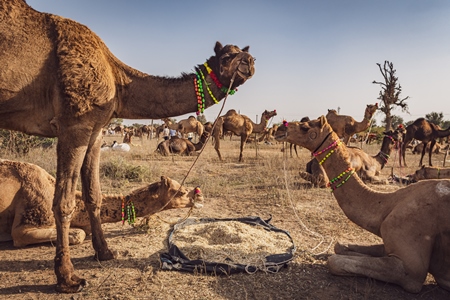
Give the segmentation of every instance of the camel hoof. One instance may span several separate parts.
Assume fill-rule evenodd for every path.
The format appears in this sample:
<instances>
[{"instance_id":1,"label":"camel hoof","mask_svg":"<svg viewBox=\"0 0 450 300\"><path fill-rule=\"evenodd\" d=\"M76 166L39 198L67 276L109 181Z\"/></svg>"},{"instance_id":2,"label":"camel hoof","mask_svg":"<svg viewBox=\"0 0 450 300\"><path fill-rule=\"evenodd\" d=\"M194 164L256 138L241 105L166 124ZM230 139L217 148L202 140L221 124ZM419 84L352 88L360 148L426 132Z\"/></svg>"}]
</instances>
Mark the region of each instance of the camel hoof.
<instances>
[{"instance_id":1,"label":"camel hoof","mask_svg":"<svg viewBox=\"0 0 450 300\"><path fill-rule=\"evenodd\" d=\"M71 282L69 283L65 283L57 284L55 288L56 291L60 293L76 293L81 292L84 288L88 286L88 282L86 280L75 275L74 274L71 278Z\"/></svg>"},{"instance_id":2,"label":"camel hoof","mask_svg":"<svg viewBox=\"0 0 450 300\"><path fill-rule=\"evenodd\" d=\"M107 249L105 250L107 251L96 251L94 257L94 259L101 261L111 260L116 258L118 256L114 254L111 250Z\"/></svg>"}]
</instances>

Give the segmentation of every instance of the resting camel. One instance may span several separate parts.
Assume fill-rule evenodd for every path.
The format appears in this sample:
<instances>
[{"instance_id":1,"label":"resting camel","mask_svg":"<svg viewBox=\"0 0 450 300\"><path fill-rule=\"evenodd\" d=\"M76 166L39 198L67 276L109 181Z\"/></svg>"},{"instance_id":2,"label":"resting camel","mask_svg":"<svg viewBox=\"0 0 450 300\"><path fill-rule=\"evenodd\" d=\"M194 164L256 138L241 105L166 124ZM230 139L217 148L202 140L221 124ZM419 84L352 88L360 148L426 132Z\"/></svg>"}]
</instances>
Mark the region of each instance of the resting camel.
<instances>
[{"instance_id":1,"label":"resting camel","mask_svg":"<svg viewBox=\"0 0 450 300\"><path fill-rule=\"evenodd\" d=\"M324 116L317 119L295 125L288 125L287 130L277 135L278 139L295 143L310 150L318 161L323 161L322 165L330 179L332 191L340 207L349 219L364 229L382 238L384 244L374 245L344 245L337 243L334 248L336 254L328 257L328 267L332 274L346 276L364 276L399 285L409 292L418 293L421 289L428 273L432 274L440 287L450 291L450 200L450 180L425 180L391 192L378 192L366 186L350 166L348 149L339 143L339 136L334 132Z\"/></svg>"},{"instance_id":2,"label":"resting camel","mask_svg":"<svg viewBox=\"0 0 450 300\"><path fill-rule=\"evenodd\" d=\"M402 160L405 167L407 166L405 158L405 154L407 146L413 139L420 140L425 146L422 150L419 166L421 166L426 149L430 150L429 151L429 166L432 166L432 162L431 159L433 150L436 143L436 139L446 137L450 135L450 127L445 130L441 130L438 126L428 121L424 118L419 118L411 124L406 127L406 133L404 134L403 141L401 149L401 154L399 158L399 163L402 167ZM430 144L428 147L428 142Z\"/></svg>"},{"instance_id":3,"label":"resting camel","mask_svg":"<svg viewBox=\"0 0 450 300\"><path fill-rule=\"evenodd\" d=\"M113 253L109 248L102 232L100 215L101 197L99 174L99 165L102 128L108 124L112 118L135 119L157 119L191 113L208 108L232 93L254 75L254 58L248 53L249 47L240 48L234 45L223 46L220 42L216 42L213 55L203 62L193 67L193 71L175 78L145 74L125 64L115 57L100 38L87 27L72 20L34 10L23 0L0 1L0 128L19 131L33 135L58 138L56 184L54 199L54 210L57 232L54 266L57 281L55 289L59 292L72 293L81 291L86 284L86 280L76 274L70 256L68 233L75 204L76 185L80 174L84 201L90 217L93 237L92 241L96 259L101 261L114 259ZM199 91L199 84L206 88L203 94Z\"/></svg>"},{"instance_id":4,"label":"resting camel","mask_svg":"<svg viewBox=\"0 0 450 300\"><path fill-rule=\"evenodd\" d=\"M391 153L401 138L401 133L396 130L384 131L384 135L380 151L374 156L369 155L360 148L348 147L349 159L351 163L351 166L363 181L367 183L368 182L376 184L386 184L388 181L379 178L379 174L386 164L387 163ZM309 162L307 163L306 172L299 172L300 177L308 181L312 182L314 186L323 188L327 186L329 182L328 178L324 170L316 159L314 158ZM281 127L280 131L284 129Z\"/></svg>"},{"instance_id":5,"label":"resting camel","mask_svg":"<svg viewBox=\"0 0 450 300\"><path fill-rule=\"evenodd\" d=\"M423 166L419 169L415 171L411 178L413 182L426 179L450 179L450 168L430 167L426 167L425 165L421 165Z\"/></svg>"},{"instance_id":6,"label":"resting camel","mask_svg":"<svg viewBox=\"0 0 450 300\"><path fill-rule=\"evenodd\" d=\"M214 146L220 160L223 160L220 151L220 137L224 132L229 131L236 135L241 137L240 151L239 160L241 162L243 158L243 150L246 142L251 133L260 133L264 131L268 122L270 118L277 115L276 110L270 111L265 110L262 114L260 123L258 124L253 123L251 119L244 115L238 114L234 109L230 109L225 115L219 117L220 119L216 124L216 126L213 132L214 140Z\"/></svg>"},{"instance_id":7,"label":"resting camel","mask_svg":"<svg viewBox=\"0 0 450 300\"><path fill-rule=\"evenodd\" d=\"M13 240L15 247L21 247L32 244L55 241L57 236L54 216L52 211L53 195L55 188L55 179L42 168L34 164L5 160L1 160L0 165L0 183L4 192L0 196L0 241L6 241ZM178 182L162 175L161 181L136 189L127 195L104 195L100 211L101 223L110 223L122 221L122 200L126 202L130 209L133 204L136 218L154 214L163 210L178 208L201 207L203 199L199 189L193 189L189 190L181 186ZM76 191L76 205L73 212L69 233L69 244L77 244L82 243L87 233L91 233L91 227L88 214L80 192ZM131 221L133 216L126 215L125 218Z\"/></svg>"},{"instance_id":8,"label":"resting camel","mask_svg":"<svg viewBox=\"0 0 450 300\"><path fill-rule=\"evenodd\" d=\"M345 115L338 115L336 110L332 109L328 111L326 117L333 130L337 133L340 138L343 138L343 142L348 145L350 138L356 133L362 132L369 128L371 119L378 108L378 102L373 105L367 105L364 114L364 118L361 122L357 122L353 117Z\"/></svg>"},{"instance_id":9,"label":"resting camel","mask_svg":"<svg viewBox=\"0 0 450 300\"><path fill-rule=\"evenodd\" d=\"M202 123L199 121L193 116L189 116L188 119L185 119L178 122L178 128L177 130L185 137L186 134L191 132L195 133L200 137L201 137L204 131L204 127Z\"/></svg>"},{"instance_id":10,"label":"resting camel","mask_svg":"<svg viewBox=\"0 0 450 300\"><path fill-rule=\"evenodd\" d=\"M187 156L196 155L196 151L200 151L205 143L206 143L208 138L210 134L208 132L204 132L200 138L200 141L197 143L193 143L187 139L183 138L176 137L160 142L157 147L156 151L165 156L172 154L176 154L183 155Z\"/></svg>"}]
</instances>

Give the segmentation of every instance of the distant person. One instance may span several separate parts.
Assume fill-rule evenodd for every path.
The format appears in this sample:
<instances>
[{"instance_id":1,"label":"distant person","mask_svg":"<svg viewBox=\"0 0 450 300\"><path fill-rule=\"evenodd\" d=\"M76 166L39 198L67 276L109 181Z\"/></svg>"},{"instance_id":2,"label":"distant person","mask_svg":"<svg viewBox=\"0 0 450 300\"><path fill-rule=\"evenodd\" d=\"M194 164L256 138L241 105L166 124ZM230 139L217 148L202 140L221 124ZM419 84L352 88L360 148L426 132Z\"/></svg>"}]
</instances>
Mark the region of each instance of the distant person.
<instances>
[{"instance_id":1,"label":"distant person","mask_svg":"<svg viewBox=\"0 0 450 300\"><path fill-rule=\"evenodd\" d=\"M170 131L168 127L166 126L168 125L164 125L163 130L163 136L164 140L168 140L170 136Z\"/></svg>"},{"instance_id":2,"label":"distant person","mask_svg":"<svg viewBox=\"0 0 450 300\"><path fill-rule=\"evenodd\" d=\"M170 138L172 138L176 136L177 132L176 130L172 129L170 129Z\"/></svg>"}]
</instances>

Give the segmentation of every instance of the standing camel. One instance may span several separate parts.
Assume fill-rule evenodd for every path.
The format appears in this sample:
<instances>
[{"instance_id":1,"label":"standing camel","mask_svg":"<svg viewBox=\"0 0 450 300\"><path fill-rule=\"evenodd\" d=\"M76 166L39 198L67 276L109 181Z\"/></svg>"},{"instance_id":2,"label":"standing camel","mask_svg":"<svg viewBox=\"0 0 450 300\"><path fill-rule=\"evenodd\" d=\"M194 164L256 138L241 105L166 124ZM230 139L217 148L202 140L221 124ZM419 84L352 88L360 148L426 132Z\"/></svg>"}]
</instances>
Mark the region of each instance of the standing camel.
<instances>
[{"instance_id":1,"label":"standing camel","mask_svg":"<svg viewBox=\"0 0 450 300\"><path fill-rule=\"evenodd\" d=\"M101 195L99 172L101 130L113 118L136 119L158 119L200 111L216 103L225 97L230 86L233 91L254 75L254 59L248 52L249 46L242 49L233 45L222 46L221 42L216 42L213 55L204 62L193 67L195 71L176 78L160 77L143 73L126 65L113 55L100 38L88 28L72 20L34 10L23 0L0 1L0 117L0 128L20 131L33 135L58 138L56 184L53 206L57 230L56 253L54 261L54 268L57 280L56 291L68 293L79 292L86 284L86 280L76 275L70 256L68 233L72 214L75 208L75 195L78 179L81 171L82 193L90 219L93 237L92 241L96 259L103 261L113 259L113 253L109 248L102 232L100 219ZM201 92L200 86L204 86L206 90Z\"/></svg>"},{"instance_id":2,"label":"standing camel","mask_svg":"<svg viewBox=\"0 0 450 300\"><path fill-rule=\"evenodd\" d=\"M241 163L243 156L243 150L246 142L251 133L260 133L264 131L268 122L270 118L277 115L276 110L270 111L265 110L262 114L260 123L258 124L253 123L250 118L244 115L238 114L234 109L230 109L225 115L221 116L219 121L217 123L213 133L214 139L214 146L220 160L223 160L219 149L220 147L220 137L223 132L229 131L236 135L241 137L240 151L239 160Z\"/></svg>"},{"instance_id":3,"label":"standing camel","mask_svg":"<svg viewBox=\"0 0 450 300\"><path fill-rule=\"evenodd\" d=\"M356 133L363 132L369 128L371 119L378 108L378 102L373 105L367 105L364 114L364 118L361 122L357 122L353 117L345 115L338 115L335 109L328 110L326 117L333 130L337 133L340 138L343 138L343 142L348 145L350 138Z\"/></svg>"},{"instance_id":4,"label":"standing camel","mask_svg":"<svg viewBox=\"0 0 450 300\"><path fill-rule=\"evenodd\" d=\"M445 130L441 130L438 126L428 121L424 118L419 118L411 124L406 127L406 132L404 136L399 159L400 166L402 166L402 160L405 167L407 166L405 156L406 149L409 143L414 139L422 141L424 145L421 155L419 166L420 167L427 148L429 149L429 166L432 166L432 162L431 160L433 149L436 143L436 139L446 137L450 135L450 127ZM429 142L430 144L428 148Z\"/></svg>"},{"instance_id":5,"label":"standing camel","mask_svg":"<svg viewBox=\"0 0 450 300\"><path fill-rule=\"evenodd\" d=\"M309 149L322 165L330 179L332 192L342 210L351 221L366 230L382 238L383 243L376 245L345 245L338 243L334 246L335 255L328 257L328 267L332 274L346 276L363 276L399 285L408 292L419 293L429 272L440 287L450 291L450 204L450 180L425 180L391 192L378 192L365 185L350 166L348 148L341 144L338 135L333 131L324 115L318 119L296 125L288 126L286 131L276 136L280 140L285 140Z\"/></svg>"}]
</instances>

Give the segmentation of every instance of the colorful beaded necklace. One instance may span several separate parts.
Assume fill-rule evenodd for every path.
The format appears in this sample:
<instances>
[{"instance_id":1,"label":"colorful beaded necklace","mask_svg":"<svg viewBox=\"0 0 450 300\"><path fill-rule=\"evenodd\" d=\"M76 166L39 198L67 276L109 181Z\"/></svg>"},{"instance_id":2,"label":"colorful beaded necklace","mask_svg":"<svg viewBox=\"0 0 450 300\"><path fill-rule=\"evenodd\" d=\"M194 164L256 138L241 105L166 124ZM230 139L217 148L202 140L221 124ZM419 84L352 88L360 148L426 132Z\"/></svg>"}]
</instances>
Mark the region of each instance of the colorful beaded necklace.
<instances>
[{"instance_id":1,"label":"colorful beaded necklace","mask_svg":"<svg viewBox=\"0 0 450 300\"><path fill-rule=\"evenodd\" d=\"M326 154L326 156L320 161L319 162L320 165L322 165L328 157L332 155L337 147L342 144L341 140L339 139L332 143L327 147L317 152L313 153L313 156L316 157L321 154L325 153L326 151L330 150L330 152Z\"/></svg>"},{"instance_id":2,"label":"colorful beaded necklace","mask_svg":"<svg viewBox=\"0 0 450 300\"><path fill-rule=\"evenodd\" d=\"M356 171L352 168L350 167L344 171L334 178L330 180L327 186L331 188L331 192L332 192L343 185L345 183L346 183L355 172ZM344 177L347 173L348 175L345 179Z\"/></svg>"},{"instance_id":3,"label":"colorful beaded necklace","mask_svg":"<svg viewBox=\"0 0 450 300\"><path fill-rule=\"evenodd\" d=\"M197 99L197 110L196 114L198 115L203 114L206 107L205 104L205 96L204 92L203 81L209 94L213 101L218 105L219 101L213 94L213 93L209 87L210 84L207 82L205 76L200 68L197 68L198 72L195 72L196 77L194 79L194 88L196 93ZM208 74L217 86L224 94L228 94L233 95L238 89L232 90L233 89L228 90L219 80L213 71L205 61L204 65Z\"/></svg>"},{"instance_id":4,"label":"colorful beaded necklace","mask_svg":"<svg viewBox=\"0 0 450 300\"><path fill-rule=\"evenodd\" d=\"M122 197L121 214L122 220L122 224L126 223L125 222L125 218L127 215L127 221L130 225L135 223L136 216L135 209L134 205L132 201L128 200L128 196L126 202L124 197Z\"/></svg>"}]
</instances>

